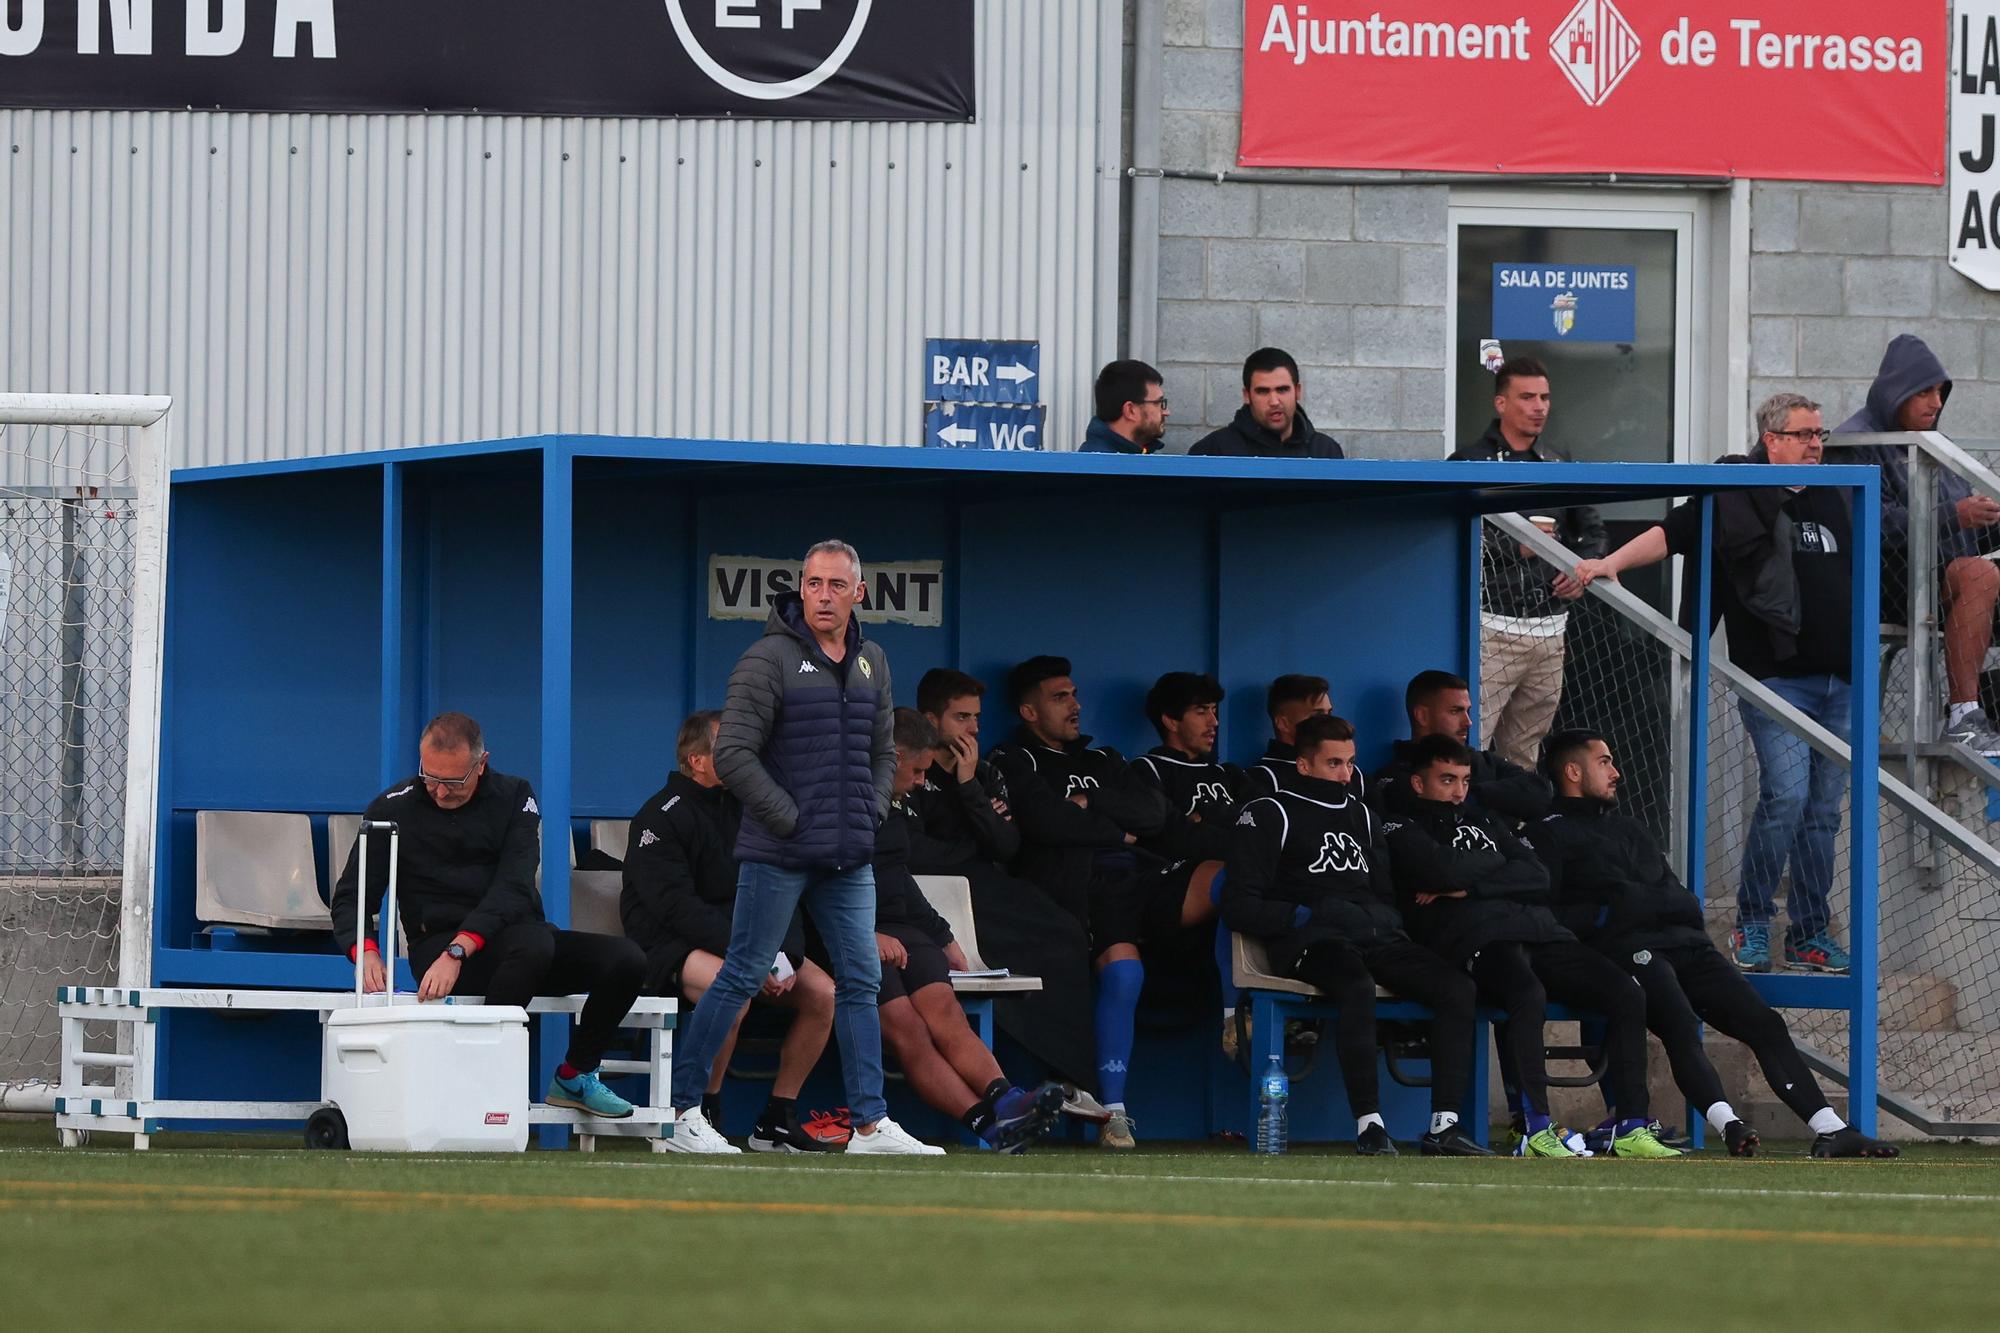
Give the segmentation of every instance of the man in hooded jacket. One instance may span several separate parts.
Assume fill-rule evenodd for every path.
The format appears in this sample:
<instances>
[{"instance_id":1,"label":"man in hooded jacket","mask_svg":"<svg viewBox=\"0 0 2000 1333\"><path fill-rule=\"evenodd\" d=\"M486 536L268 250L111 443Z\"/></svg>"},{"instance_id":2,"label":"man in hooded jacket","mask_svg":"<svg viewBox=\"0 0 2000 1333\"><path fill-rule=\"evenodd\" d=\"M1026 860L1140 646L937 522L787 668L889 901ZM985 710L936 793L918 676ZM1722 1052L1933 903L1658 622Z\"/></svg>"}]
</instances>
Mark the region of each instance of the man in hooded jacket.
<instances>
[{"instance_id":1,"label":"man in hooded jacket","mask_svg":"<svg viewBox=\"0 0 2000 1333\"><path fill-rule=\"evenodd\" d=\"M1345 455L1337 439L1316 430L1301 404L1302 386L1296 361L1282 349L1267 347L1252 353L1245 361L1242 378L1244 403L1230 423L1199 440L1188 452L1199 456L1339 459Z\"/></svg>"},{"instance_id":2,"label":"man in hooded jacket","mask_svg":"<svg viewBox=\"0 0 2000 1333\"><path fill-rule=\"evenodd\" d=\"M2000 756L2000 733L1979 705L1979 675L1993 638L1995 605L2000 601L2000 569L1982 556L2000 545L2000 501L1974 493L1969 483L1948 469L1936 468L1937 541L1931 568L1940 571L1949 708L1942 736L1990 756ZM1919 337L1903 333L1889 343L1863 408L1837 427L1835 434L1935 431L1953 386L1939 359ZM1908 579L1915 557L1910 548L1908 447L1899 445L1865 445L1842 451L1831 461L1881 465L1882 620L1886 623L1908 622Z\"/></svg>"}]
</instances>

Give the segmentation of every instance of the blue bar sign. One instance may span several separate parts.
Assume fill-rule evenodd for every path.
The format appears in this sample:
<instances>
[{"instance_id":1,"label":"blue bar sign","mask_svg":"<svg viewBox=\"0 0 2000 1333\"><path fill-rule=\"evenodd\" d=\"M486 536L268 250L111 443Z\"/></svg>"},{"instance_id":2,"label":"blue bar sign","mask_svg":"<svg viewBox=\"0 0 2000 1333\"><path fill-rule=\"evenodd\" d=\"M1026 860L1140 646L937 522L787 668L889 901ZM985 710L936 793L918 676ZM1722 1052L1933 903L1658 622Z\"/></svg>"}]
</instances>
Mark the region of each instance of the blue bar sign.
<instances>
[{"instance_id":1,"label":"blue bar sign","mask_svg":"<svg viewBox=\"0 0 2000 1333\"><path fill-rule=\"evenodd\" d=\"M1039 342L956 339L927 339L924 354L925 401L1006 404L1031 404L1040 400Z\"/></svg>"}]
</instances>

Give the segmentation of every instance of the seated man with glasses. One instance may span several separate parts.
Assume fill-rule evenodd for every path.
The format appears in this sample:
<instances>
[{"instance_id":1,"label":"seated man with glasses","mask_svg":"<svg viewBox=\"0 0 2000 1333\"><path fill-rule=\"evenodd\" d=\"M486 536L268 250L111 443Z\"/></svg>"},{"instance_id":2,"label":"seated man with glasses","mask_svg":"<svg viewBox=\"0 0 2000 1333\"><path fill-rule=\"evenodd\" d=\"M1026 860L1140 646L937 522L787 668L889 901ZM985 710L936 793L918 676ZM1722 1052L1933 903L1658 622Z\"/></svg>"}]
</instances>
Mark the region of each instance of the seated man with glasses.
<instances>
[{"instance_id":1,"label":"seated man with glasses","mask_svg":"<svg viewBox=\"0 0 2000 1333\"><path fill-rule=\"evenodd\" d=\"M1729 660L1844 741L1850 739L1852 532L1848 493L1839 487L1775 486L1719 494L1713 510L1713 615L1726 625ZM1783 965L1788 969L1845 973L1849 956L1834 934L1829 899L1848 768L1817 752L1775 719L1745 700L1738 707L1759 763L1759 796L1748 831L1738 888L1738 922L1733 943L1735 962L1747 972L1772 969L1770 932L1778 883L1790 864ZM1720 462L1819 464L1826 436L1818 404L1791 392L1769 397L1756 411L1759 439L1748 455L1725 456ZM1581 561L1575 575L1584 584L1698 548L1700 529L1699 507L1691 501L1602 560ZM1693 580L1683 589L1682 624L1691 623Z\"/></svg>"},{"instance_id":2,"label":"seated man with glasses","mask_svg":"<svg viewBox=\"0 0 2000 1333\"><path fill-rule=\"evenodd\" d=\"M632 1105L603 1085L595 1072L643 984L647 960L637 945L623 938L556 929L544 918L536 876L541 859L541 818L534 792L527 780L490 770L479 724L464 714L446 711L427 724L419 740L420 771L370 801L364 820L394 822L399 829L398 911L420 1000L430 1001L456 994L483 995L488 1004L525 1006L534 996L588 993L588 999L572 1028L568 1050L545 1095L546 1102L612 1118L630 1117ZM351 960L357 945L365 950L364 989L372 994L388 989L388 972L373 940L356 940L357 858L350 854L330 903L335 938ZM373 916L389 883L389 858L380 847L371 855L363 916Z\"/></svg>"}]
</instances>

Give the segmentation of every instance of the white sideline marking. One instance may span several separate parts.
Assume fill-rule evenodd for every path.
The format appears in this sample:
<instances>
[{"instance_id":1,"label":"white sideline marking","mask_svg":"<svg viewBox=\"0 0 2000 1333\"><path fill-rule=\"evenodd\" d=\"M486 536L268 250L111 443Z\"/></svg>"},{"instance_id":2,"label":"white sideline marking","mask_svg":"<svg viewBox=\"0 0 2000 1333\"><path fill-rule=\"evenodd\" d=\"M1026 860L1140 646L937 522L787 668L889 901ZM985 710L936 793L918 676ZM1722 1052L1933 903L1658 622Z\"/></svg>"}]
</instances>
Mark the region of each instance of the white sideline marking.
<instances>
[{"instance_id":1,"label":"white sideline marking","mask_svg":"<svg viewBox=\"0 0 2000 1333\"><path fill-rule=\"evenodd\" d=\"M1062 1182L1171 1183L1303 1188L1511 1192L1632 1193L1722 1198L1749 1197L1941 1203L2000 1204L2000 1195L1831 1190L1793 1190L1746 1187L1646 1184L1559 1184L1539 1182L1379 1180L1335 1180L1261 1176L1127 1174L1084 1170L1058 1173L993 1170L963 1170L933 1177L940 1180L985 1179L1015 1182ZM647 1160L623 1161L576 1153L523 1154L515 1165L580 1169L758 1172L804 1179L832 1180L844 1178L840 1173L813 1174L796 1170L789 1161L697 1162L682 1156L648 1156ZM490 1156L458 1154L393 1154L349 1157L349 1167L356 1170L401 1163L460 1164ZM199 1153L203 1160L274 1162L286 1151L274 1150ZM0 1155L79 1157L76 1149L49 1148L0 1148ZM146 1155L132 1154L130 1160L154 1160ZM1581 1165L1572 1169L1586 1172L1596 1168ZM173 1160L176 1154L159 1155L161 1160Z\"/></svg>"}]
</instances>

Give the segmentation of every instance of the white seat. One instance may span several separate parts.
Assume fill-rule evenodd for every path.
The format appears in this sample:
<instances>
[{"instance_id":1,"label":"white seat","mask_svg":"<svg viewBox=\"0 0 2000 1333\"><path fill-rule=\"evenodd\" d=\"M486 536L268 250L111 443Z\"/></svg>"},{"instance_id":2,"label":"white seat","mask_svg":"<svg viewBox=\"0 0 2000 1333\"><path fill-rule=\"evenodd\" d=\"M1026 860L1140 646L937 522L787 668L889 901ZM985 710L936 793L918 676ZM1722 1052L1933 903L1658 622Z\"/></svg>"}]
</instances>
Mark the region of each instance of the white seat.
<instances>
[{"instance_id":1,"label":"white seat","mask_svg":"<svg viewBox=\"0 0 2000 1333\"><path fill-rule=\"evenodd\" d=\"M592 850L600 851L623 863L628 849L630 819L606 819L600 818L591 820L589 828L589 844Z\"/></svg>"},{"instance_id":2,"label":"white seat","mask_svg":"<svg viewBox=\"0 0 2000 1333\"><path fill-rule=\"evenodd\" d=\"M622 871L571 870L570 928L578 931L623 937L623 931L619 905L622 891Z\"/></svg>"},{"instance_id":3,"label":"white seat","mask_svg":"<svg viewBox=\"0 0 2000 1333\"><path fill-rule=\"evenodd\" d=\"M196 917L203 923L252 925L269 929L331 930L331 918L320 894L309 819L305 814L237 811L198 811L196 817Z\"/></svg>"},{"instance_id":4,"label":"white seat","mask_svg":"<svg viewBox=\"0 0 2000 1333\"><path fill-rule=\"evenodd\" d=\"M970 971L984 971L988 966L981 957L978 948L968 880L959 876L920 875L915 877L918 886L931 905L946 922L965 956ZM1011 976L1003 979L961 979L954 982L954 990L971 993L1002 993L1040 990L1043 986L1039 977Z\"/></svg>"},{"instance_id":5,"label":"white seat","mask_svg":"<svg viewBox=\"0 0 2000 1333\"><path fill-rule=\"evenodd\" d=\"M361 814L329 814L326 821L329 856L329 872L328 881L329 893L344 872L354 850L362 819Z\"/></svg>"}]
</instances>

